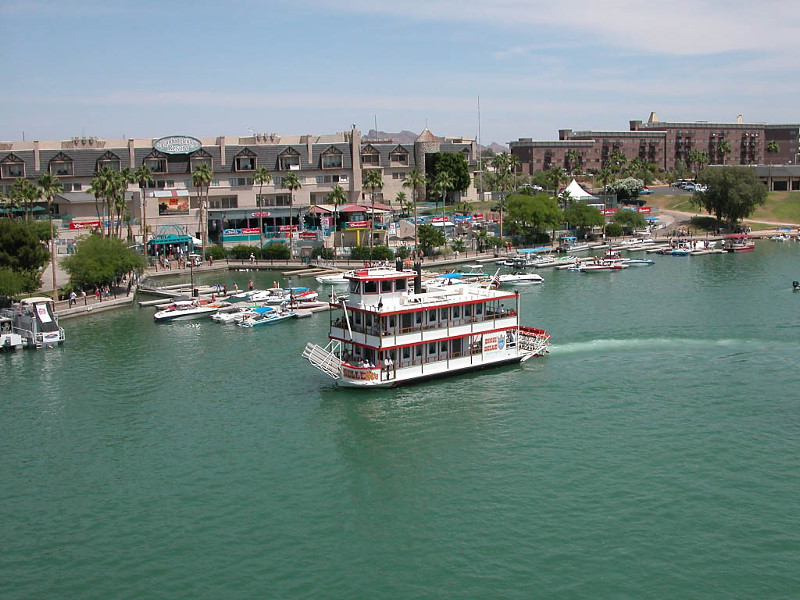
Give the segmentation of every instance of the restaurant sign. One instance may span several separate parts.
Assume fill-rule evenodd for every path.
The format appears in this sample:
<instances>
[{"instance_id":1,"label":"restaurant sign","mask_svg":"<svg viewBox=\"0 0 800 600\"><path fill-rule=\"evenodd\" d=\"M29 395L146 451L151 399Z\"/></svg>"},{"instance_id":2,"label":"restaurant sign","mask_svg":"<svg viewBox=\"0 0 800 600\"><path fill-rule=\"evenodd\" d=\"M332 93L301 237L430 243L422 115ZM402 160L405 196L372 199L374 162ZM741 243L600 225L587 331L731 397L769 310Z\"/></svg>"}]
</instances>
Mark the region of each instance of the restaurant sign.
<instances>
[{"instance_id":1,"label":"restaurant sign","mask_svg":"<svg viewBox=\"0 0 800 600\"><path fill-rule=\"evenodd\" d=\"M188 136L168 136L159 139L154 142L153 147L156 150L168 154L188 154L194 152L202 147L201 141L195 138Z\"/></svg>"}]
</instances>

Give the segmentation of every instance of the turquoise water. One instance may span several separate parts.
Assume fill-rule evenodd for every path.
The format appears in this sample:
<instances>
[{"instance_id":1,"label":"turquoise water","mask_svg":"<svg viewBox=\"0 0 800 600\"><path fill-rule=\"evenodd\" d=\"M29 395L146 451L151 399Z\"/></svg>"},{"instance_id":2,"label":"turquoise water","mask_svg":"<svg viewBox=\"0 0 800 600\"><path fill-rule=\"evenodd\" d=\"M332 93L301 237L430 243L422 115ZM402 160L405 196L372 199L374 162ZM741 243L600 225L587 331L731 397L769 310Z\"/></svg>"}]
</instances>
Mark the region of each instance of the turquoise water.
<instances>
[{"instance_id":1,"label":"turquoise water","mask_svg":"<svg viewBox=\"0 0 800 600\"><path fill-rule=\"evenodd\" d=\"M766 598L800 598L800 342L800 293L791 292L791 280L800 278L800 246L765 242L753 254L655 258L656 266L593 274L544 271L545 284L522 288L524 322L551 330L554 345L549 357L522 365L386 391L340 391L299 356L307 340L326 341L327 314L261 329L185 323L153 324L153 308L126 310L64 322L68 343L54 350L0 355L0 587L3 598ZM226 281L244 286L251 273L230 273ZM267 287L277 276L264 272L255 283Z\"/></svg>"}]
</instances>

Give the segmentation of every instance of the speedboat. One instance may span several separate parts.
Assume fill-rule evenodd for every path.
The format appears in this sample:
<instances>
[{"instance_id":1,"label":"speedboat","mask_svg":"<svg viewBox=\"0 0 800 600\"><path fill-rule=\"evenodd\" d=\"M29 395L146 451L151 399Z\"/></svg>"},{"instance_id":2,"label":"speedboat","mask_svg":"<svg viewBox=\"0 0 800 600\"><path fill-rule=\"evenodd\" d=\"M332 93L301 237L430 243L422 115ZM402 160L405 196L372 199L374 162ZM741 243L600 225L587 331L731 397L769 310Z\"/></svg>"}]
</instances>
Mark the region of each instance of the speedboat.
<instances>
[{"instance_id":1,"label":"speedboat","mask_svg":"<svg viewBox=\"0 0 800 600\"><path fill-rule=\"evenodd\" d=\"M500 285L509 284L534 284L541 283L544 281L543 277L536 273L514 272L515 273L504 274L497 277Z\"/></svg>"},{"instance_id":2,"label":"speedboat","mask_svg":"<svg viewBox=\"0 0 800 600\"><path fill-rule=\"evenodd\" d=\"M274 310L269 307L263 307L263 308L253 310L256 314L239 322L238 325L244 327L254 327L274 324L278 322L297 317L297 312L280 310L278 311Z\"/></svg>"},{"instance_id":3,"label":"speedboat","mask_svg":"<svg viewBox=\"0 0 800 600\"><path fill-rule=\"evenodd\" d=\"M251 317L255 315L257 310L263 310L270 311L275 310L271 307L239 306L233 306L228 308L222 309L211 315L211 319L216 322L222 324L234 324Z\"/></svg>"},{"instance_id":4,"label":"speedboat","mask_svg":"<svg viewBox=\"0 0 800 600\"><path fill-rule=\"evenodd\" d=\"M230 303L217 301L212 302L208 301L187 300L174 302L165 308L156 312L154 315L155 322L166 322L196 319L211 315L230 305Z\"/></svg>"},{"instance_id":5,"label":"speedboat","mask_svg":"<svg viewBox=\"0 0 800 600\"><path fill-rule=\"evenodd\" d=\"M327 285L348 285L348 280L344 277L344 273L337 273L333 274L318 276L315 278L317 282Z\"/></svg>"}]
</instances>

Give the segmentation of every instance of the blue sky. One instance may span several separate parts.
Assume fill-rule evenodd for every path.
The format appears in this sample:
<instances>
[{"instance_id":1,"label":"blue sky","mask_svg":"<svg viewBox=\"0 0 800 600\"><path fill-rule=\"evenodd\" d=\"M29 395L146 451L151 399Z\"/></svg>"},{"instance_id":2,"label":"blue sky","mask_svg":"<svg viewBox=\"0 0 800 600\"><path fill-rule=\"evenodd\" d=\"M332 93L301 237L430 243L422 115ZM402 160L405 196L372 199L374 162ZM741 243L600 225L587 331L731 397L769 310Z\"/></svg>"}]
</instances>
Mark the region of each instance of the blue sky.
<instances>
[{"instance_id":1,"label":"blue sky","mask_svg":"<svg viewBox=\"0 0 800 600\"><path fill-rule=\"evenodd\" d=\"M377 125L382 131L421 130L427 125L436 135L475 137L479 132L477 100L480 96L480 141L505 143L520 138L555 139L559 128L607 130L627 129L629 119L646 119L651 111L670 121L734 121L740 113L747 122L797 123L800 86L800 4L762 0L673 0L669 3L632 0L572 0L568 2L529 0L364 0L267 2L262 0L206 1L0 0L0 140L66 139L79 134L110 138L187 134L205 136L274 132L286 135L343 131L355 124L363 133Z\"/></svg>"}]
</instances>

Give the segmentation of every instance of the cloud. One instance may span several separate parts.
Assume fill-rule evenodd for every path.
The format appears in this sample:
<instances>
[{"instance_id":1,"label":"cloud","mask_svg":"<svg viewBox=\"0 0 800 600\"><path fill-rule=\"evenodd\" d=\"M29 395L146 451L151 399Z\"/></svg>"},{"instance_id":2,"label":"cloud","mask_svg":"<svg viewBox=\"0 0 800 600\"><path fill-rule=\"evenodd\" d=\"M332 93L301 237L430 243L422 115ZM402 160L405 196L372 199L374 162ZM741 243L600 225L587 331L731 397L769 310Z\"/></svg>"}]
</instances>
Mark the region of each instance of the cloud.
<instances>
[{"instance_id":1,"label":"cloud","mask_svg":"<svg viewBox=\"0 0 800 600\"><path fill-rule=\"evenodd\" d=\"M553 2L549 0L496 0L492 3L481 0L407 0L401 3L377 2L373 0L340 0L334 9L328 9L450 23L460 21L494 26L507 30L510 37L522 31L529 37L549 39L578 46L590 43L645 53L683 56L711 54L745 50L784 51L799 45L800 4L764 0L757 2L750 0L673 0L669 3L654 3L641 0L573 0L569 2Z\"/></svg>"}]
</instances>

